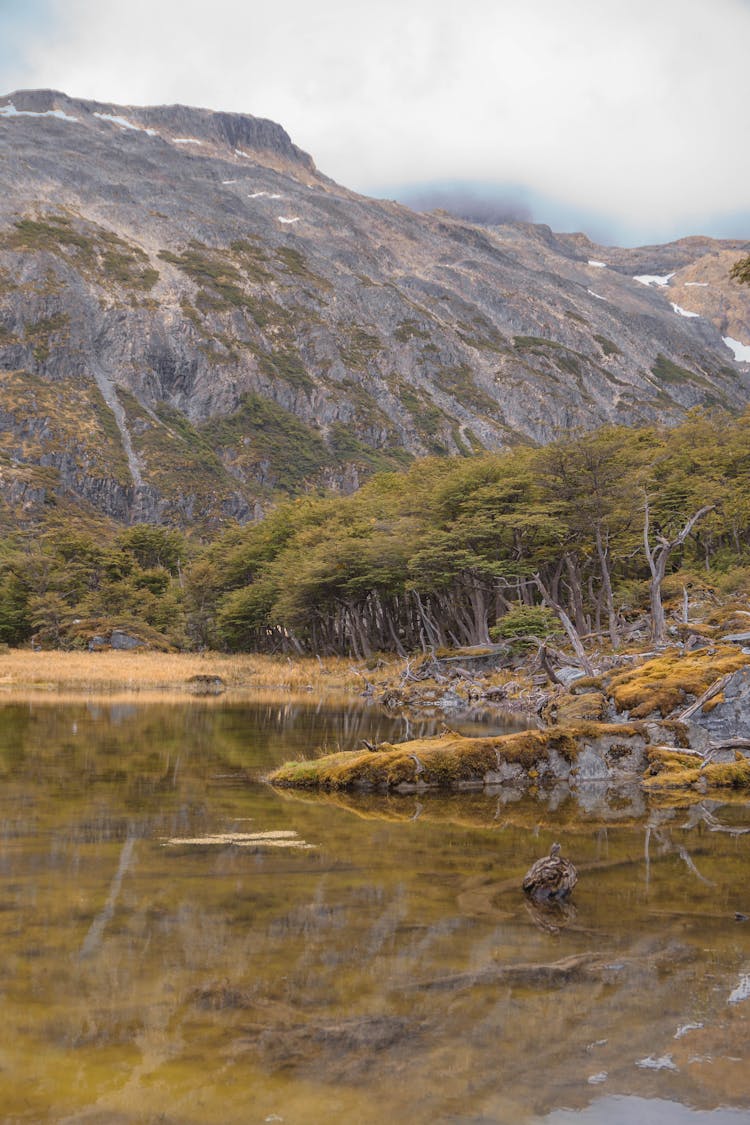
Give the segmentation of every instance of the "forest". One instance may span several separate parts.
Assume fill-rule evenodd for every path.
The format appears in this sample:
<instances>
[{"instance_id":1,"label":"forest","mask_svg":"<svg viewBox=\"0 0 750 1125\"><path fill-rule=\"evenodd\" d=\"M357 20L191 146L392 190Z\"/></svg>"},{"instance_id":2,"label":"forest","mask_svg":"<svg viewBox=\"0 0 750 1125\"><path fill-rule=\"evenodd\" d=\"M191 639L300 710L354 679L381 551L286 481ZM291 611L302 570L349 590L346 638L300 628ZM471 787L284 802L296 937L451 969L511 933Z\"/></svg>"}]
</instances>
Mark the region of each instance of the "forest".
<instances>
[{"instance_id":1,"label":"forest","mask_svg":"<svg viewBox=\"0 0 750 1125\"><path fill-rule=\"evenodd\" d=\"M409 653L530 635L540 638L565 633L572 645L621 647L636 639L662 644L697 600L719 603L750 595L750 410L740 417L695 410L678 427L609 428L564 437L547 447L519 445L501 452L416 462L407 470L380 472L352 496L306 494L279 502L257 523L231 527L211 542L200 542L178 529L144 525L120 528L53 516L43 529L20 531L0 542L0 643L83 649L116 627L156 649L342 654L366 659L379 652Z\"/></svg>"}]
</instances>

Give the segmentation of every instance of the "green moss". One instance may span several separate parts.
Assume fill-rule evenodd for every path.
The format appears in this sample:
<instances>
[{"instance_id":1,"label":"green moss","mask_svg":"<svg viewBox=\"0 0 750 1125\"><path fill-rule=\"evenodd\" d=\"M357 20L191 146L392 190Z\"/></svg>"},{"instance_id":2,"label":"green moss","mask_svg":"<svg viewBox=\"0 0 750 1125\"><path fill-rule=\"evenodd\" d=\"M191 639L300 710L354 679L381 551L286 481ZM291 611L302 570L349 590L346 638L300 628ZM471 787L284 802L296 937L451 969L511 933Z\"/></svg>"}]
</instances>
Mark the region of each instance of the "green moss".
<instances>
[{"instance_id":1,"label":"green moss","mask_svg":"<svg viewBox=\"0 0 750 1125\"><path fill-rule=\"evenodd\" d=\"M451 435L457 450L461 456L468 457L472 455L472 450L466 446L461 435L460 429L458 425L454 425L451 429Z\"/></svg>"},{"instance_id":2,"label":"green moss","mask_svg":"<svg viewBox=\"0 0 750 1125\"><path fill-rule=\"evenodd\" d=\"M165 503L164 521L185 518L184 513L192 509L191 522L196 527L207 527L222 516L222 505L237 492L238 485L229 475L208 439L179 411L163 403L156 407L157 422L129 392L118 388L118 396L125 410L136 451L145 464L149 480L159 491Z\"/></svg>"},{"instance_id":3,"label":"green moss","mask_svg":"<svg viewBox=\"0 0 750 1125\"><path fill-rule=\"evenodd\" d=\"M412 418L414 428L430 452L440 455L448 452L447 445L437 437L440 430L446 425L448 418L444 411L425 393L400 380L392 380L392 389Z\"/></svg>"},{"instance_id":4,"label":"green moss","mask_svg":"<svg viewBox=\"0 0 750 1125\"><path fill-rule=\"evenodd\" d=\"M261 284L272 279L273 275L267 267L268 257L263 249L247 239L233 241L230 246L235 260L247 278L257 284Z\"/></svg>"},{"instance_id":5,"label":"green moss","mask_svg":"<svg viewBox=\"0 0 750 1125\"><path fill-rule=\"evenodd\" d=\"M236 309L247 311L260 329L267 326L275 312L285 315L283 310L272 301L257 298L245 290L242 274L232 260L232 255L227 251L209 249L198 244L191 246L177 254L166 250L160 251L158 257L175 266L200 287L194 302L200 312L220 312ZM257 261L248 259L249 250L235 251L247 269L255 262L254 269L258 265Z\"/></svg>"},{"instance_id":6,"label":"green moss","mask_svg":"<svg viewBox=\"0 0 750 1125\"><path fill-rule=\"evenodd\" d=\"M573 354L565 352L555 357L554 361L558 369L565 371L577 377L581 376L581 365L579 359Z\"/></svg>"},{"instance_id":7,"label":"green moss","mask_svg":"<svg viewBox=\"0 0 750 1125\"><path fill-rule=\"evenodd\" d=\"M25 218L14 222L14 231L4 241L9 248L36 251L43 251L59 254L63 249L72 248L90 254L94 248L92 239L74 228L69 217L59 214L51 214L39 219Z\"/></svg>"},{"instance_id":8,"label":"green moss","mask_svg":"<svg viewBox=\"0 0 750 1125\"><path fill-rule=\"evenodd\" d=\"M33 344L33 351L34 359L40 364L46 362L49 356L51 343L50 339L53 334L60 333L66 330L70 324L68 314L59 313L24 326L24 339Z\"/></svg>"},{"instance_id":9,"label":"green moss","mask_svg":"<svg viewBox=\"0 0 750 1125\"><path fill-rule=\"evenodd\" d=\"M673 385L698 382L703 383L707 382L702 376L678 365L660 353L651 368L652 374L661 382Z\"/></svg>"},{"instance_id":10,"label":"green moss","mask_svg":"<svg viewBox=\"0 0 750 1125\"><path fill-rule=\"evenodd\" d=\"M200 452L203 457L214 458L215 454L206 438L202 435L183 413L165 403L161 402L156 405L155 412L158 418L175 434L184 442Z\"/></svg>"},{"instance_id":11,"label":"green moss","mask_svg":"<svg viewBox=\"0 0 750 1125\"><path fill-rule=\"evenodd\" d=\"M474 316L470 323L458 322L457 327L457 334L460 340L468 346L481 351L489 351L499 353L507 351L508 343L506 339L487 318L480 316Z\"/></svg>"},{"instance_id":12,"label":"green moss","mask_svg":"<svg viewBox=\"0 0 750 1125\"><path fill-rule=\"evenodd\" d=\"M645 775L644 784L649 790L672 789L682 790L699 786L707 790L720 789L750 789L750 760L737 752L734 762L701 764L693 755L686 755L676 751L661 749L653 749L648 752L649 765Z\"/></svg>"},{"instance_id":13,"label":"green moss","mask_svg":"<svg viewBox=\"0 0 750 1125\"><path fill-rule=\"evenodd\" d=\"M312 270L301 251L292 247L281 247L276 250L276 257L289 273L313 286L316 290L329 291L334 288L329 281Z\"/></svg>"},{"instance_id":14,"label":"green moss","mask_svg":"<svg viewBox=\"0 0 750 1125\"><path fill-rule=\"evenodd\" d=\"M269 779L274 785L292 787L317 787L327 789L362 788L390 789L417 782L434 788L452 788L463 782L480 783L486 774L496 771L500 762L517 763L527 770L533 770L553 750L570 762L574 761L579 749L575 732L558 729L545 731L526 731L511 735L482 739L450 735L408 742L394 746L384 743L378 751L329 755L307 763L288 763L273 772Z\"/></svg>"}]
</instances>

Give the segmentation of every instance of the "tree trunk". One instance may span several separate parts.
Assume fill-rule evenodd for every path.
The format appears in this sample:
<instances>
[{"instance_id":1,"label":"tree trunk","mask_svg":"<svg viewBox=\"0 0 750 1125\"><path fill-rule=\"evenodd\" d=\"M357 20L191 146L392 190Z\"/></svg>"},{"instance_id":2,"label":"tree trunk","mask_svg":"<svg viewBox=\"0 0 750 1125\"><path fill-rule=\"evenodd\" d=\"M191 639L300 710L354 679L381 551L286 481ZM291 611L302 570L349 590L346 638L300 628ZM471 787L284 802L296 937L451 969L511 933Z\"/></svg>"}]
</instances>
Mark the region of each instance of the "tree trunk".
<instances>
[{"instance_id":1,"label":"tree trunk","mask_svg":"<svg viewBox=\"0 0 750 1125\"><path fill-rule=\"evenodd\" d=\"M649 584L649 593L651 620L651 640L654 645L663 646L666 642L666 621L661 594L661 588L670 556L675 549L683 544L695 525L701 518L714 509L715 505L705 505L689 518L677 536L671 540L660 534L656 534L656 546L652 548L650 542L650 510L647 496L644 505L644 548L651 576Z\"/></svg>"},{"instance_id":2,"label":"tree trunk","mask_svg":"<svg viewBox=\"0 0 750 1125\"><path fill-rule=\"evenodd\" d=\"M619 625L615 609L609 565L608 550L608 543L604 542L601 526L597 520L595 528L595 539L602 581L602 586L608 618L609 633L613 649L617 650L620 643Z\"/></svg>"},{"instance_id":3,"label":"tree trunk","mask_svg":"<svg viewBox=\"0 0 750 1125\"><path fill-rule=\"evenodd\" d=\"M560 604L554 601L542 581L539 575L535 573L534 582L546 603L557 615L566 633L586 675L593 676L594 670L586 654L580 638L570 618Z\"/></svg>"}]
</instances>

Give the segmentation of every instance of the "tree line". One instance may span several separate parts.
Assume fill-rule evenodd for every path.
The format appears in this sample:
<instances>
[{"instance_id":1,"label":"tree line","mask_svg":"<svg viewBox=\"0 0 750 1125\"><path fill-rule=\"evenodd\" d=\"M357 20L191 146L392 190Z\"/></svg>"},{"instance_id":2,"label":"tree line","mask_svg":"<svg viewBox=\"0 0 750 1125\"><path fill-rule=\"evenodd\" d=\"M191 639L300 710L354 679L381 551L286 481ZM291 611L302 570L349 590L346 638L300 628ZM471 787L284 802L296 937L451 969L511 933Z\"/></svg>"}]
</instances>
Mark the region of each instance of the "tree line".
<instances>
[{"instance_id":1,"label":"tree line","mask_svg":"<svg viewBox=\"0 0 750 1125\"><path fill-rule=\"evenodd\" d=\"M622 646L638 628L660 644L668 637L664 594L689 599L691 583L745 596L750 592L750 410L738 418L696 411L675 429L607 427L588 434L570 435L542 448L519 445L504 452L449 459L426 458L405 471L380 473L350 497L306 495L279 504L257 523L233 527L209 543L198 543L175 529L143 525L117 530L68 525L6 537L0 545L0 642L79 646L108 626L127 627L148 642L180 648L368 656L484 643L523 630L564 629L572 643Z\"/></svg>"}]
</instances>

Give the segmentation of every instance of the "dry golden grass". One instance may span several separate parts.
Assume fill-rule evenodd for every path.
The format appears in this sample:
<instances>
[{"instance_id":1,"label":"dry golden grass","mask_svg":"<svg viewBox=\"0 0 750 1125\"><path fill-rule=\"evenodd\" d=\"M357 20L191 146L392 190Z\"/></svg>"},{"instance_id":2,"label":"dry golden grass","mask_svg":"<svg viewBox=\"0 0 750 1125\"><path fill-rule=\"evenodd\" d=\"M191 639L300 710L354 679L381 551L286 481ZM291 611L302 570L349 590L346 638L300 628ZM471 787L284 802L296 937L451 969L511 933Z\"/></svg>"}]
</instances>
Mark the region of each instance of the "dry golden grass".
<instances>
[{"instance_id":1,"label":"dry golden grass","mask_svg":"<svg viewBox=\"0 0 750 1125\"><path fill-rule=\"evenodd\" d=\"M279 691L297 693L356 693L362 690L363 682L348 660L331 658L325 660L209 653L199 654L169 654L150 652L73 652L13 650L0 654L0 692L9 693L29 691L63 693L165 693L181 697L190 695L189 679L196 675L219 676L229 692Z\"/></svg>"}]
</instances>

